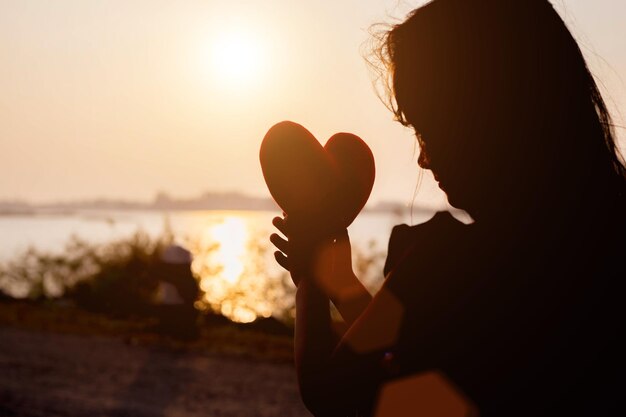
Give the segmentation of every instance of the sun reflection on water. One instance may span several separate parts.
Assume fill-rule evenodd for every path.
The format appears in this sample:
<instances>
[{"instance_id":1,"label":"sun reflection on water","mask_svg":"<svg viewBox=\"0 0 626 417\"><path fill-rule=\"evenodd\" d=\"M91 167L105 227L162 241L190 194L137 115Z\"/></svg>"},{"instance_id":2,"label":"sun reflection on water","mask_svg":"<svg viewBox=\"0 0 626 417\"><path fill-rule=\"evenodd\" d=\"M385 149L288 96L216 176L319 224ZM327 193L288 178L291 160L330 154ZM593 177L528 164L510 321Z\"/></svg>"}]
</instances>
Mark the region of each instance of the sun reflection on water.
<instances>
[{"instance_id":1,"label":"sun reflection on water","mask_svg":"<svg viewBox=\"0 0 626 417\"><path fill-rule=\"evenodd\" d=\"M251 322L260 317L270 317L275 311L282 309L279 300L284 299L285 293L281 290L280 279L267 270L267 245L258 239L268 233L260 229L245 215L233 212L227 213L217 219L213 218L210 222L196 223L194 227L199 231L198 242L194 255L194 272L199 278L199 284L204 294L202 302L198 305L199 309L209 307L236 322Z\"/></svg>"},{"instance_id":2,"label":"sun reflection on water","mask_svg":"<svg viewBox=\"0 0 626 417\"><path fill-rule=\"evenodd\" d=\"M248 230L243 219L236 217L226 217L223 222L212 227L209 232L214 241L219 245L215 255L215 261L218 262L222 269L220 274L229 284L234 284L238 281L245 269L244 262L244 257L249 236Z\"/></svg>"}]
</instances>

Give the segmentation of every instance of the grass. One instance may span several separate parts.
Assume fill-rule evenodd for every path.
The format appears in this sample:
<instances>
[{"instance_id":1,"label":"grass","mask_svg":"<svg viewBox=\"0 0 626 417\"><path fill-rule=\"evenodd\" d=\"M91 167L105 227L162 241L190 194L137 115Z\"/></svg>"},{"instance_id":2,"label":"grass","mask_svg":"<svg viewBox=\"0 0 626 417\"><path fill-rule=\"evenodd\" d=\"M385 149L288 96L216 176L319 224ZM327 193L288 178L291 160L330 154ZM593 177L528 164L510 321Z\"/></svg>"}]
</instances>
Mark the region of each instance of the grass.
<instances>
[{"instance_id":1,"label":"grass","mask_svg":"<svg viewBox=\"0 0 626 417\"><path fill-rule=\"evenodd\" d=\"M25 300L14 300L4 299L0 304L0 326L14 327L34 331L92 336L100 336L120 338L129 344L143 346L157 346L169 349L192 351L196 351L282 363L293 363L293 343L290 329L277 322L260 321L248 324L235 323L219 316L206 315L199 323L199 336L192 340L180 340L154 331L155 320L150 318L115 318L85 310L60 301L36 302Z\"/></svg>"}]
</instances>

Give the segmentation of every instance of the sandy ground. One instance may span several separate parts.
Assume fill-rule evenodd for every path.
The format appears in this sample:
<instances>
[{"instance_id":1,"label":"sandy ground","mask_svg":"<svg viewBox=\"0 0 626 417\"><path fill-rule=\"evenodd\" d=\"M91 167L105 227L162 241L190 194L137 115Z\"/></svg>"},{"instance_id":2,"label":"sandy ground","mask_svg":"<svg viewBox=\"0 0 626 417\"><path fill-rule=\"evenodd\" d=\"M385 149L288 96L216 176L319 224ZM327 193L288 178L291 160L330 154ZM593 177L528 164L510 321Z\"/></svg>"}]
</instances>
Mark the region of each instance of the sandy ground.
<instances>
[{"instance_id":1,"label":"sandy ground","mask_svg":"<svg viewBox=\"0 0 626 417\"><path fill-rule=\"evenodd\" d=\"M122 338L65 334L0 327L0 416L82 417L115 416L141 417L146 416L190 417L199 416L310 416L304 408L298 395L293 366L285 364L150 346L139 346L126 343Z\"/></svg>"}]
</instances>

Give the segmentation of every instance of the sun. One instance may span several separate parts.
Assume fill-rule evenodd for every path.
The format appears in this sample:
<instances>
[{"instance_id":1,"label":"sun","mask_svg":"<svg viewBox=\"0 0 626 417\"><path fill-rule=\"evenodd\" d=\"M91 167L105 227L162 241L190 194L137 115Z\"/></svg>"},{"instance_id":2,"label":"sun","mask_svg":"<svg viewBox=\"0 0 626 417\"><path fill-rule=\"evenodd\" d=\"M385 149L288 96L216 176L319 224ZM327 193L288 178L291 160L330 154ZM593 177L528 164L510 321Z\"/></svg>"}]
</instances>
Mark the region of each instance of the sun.
<instances>
[{"instance_id":1,"label":"sun","mask_svg":"<svg viewBox=\"0 0 626 417\"><path fill-rule=\"evenodd\" d=\"M266 57L264 45L259 38L250 33L240 30L233 30L220 33L215 36L211 43L210 64L214 79L218 84L232 88L237 87L249 87L261 81L266 65Z\"/></svg>"}]
</instances>

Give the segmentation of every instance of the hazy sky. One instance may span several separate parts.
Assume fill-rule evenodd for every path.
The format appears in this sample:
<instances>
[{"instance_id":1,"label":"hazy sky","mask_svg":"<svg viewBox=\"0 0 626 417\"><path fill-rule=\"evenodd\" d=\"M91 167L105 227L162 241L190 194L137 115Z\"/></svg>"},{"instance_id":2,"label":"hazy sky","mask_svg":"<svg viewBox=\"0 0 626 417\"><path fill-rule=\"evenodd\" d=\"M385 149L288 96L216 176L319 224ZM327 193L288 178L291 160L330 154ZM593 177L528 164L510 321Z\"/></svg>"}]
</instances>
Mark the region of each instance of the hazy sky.
<instances>
[{"instance_id":1,"label":"hazy sky","mask_svg":"<svg viewBox=\"0 0 626 417\"><path fill-rule=\"evenodd\" d=\"M258 161L259 143L270 126L286 118L303 124L323 141L339 130L359 134L373 149L378 171L372 201L392 199L409 203L418 178L413 133L398 125L374 94L360 46L368 39L367 28L375 22L388 22L391 16L400 17L422 1L325 0L315 1L272 0L239 1L81 0L0 0L0 199L57 200L99 197L113 197L148 200L160 189L179 197L193 196L204 191L237 191L267 196ZM626 0L554 0L585 51L594 72L601 81L612 110L626 114ZM416 203L441 201L428 176L424 177ZM224 55L224 39L235 43L243 55L231 59ZM624 124L619 114L615 114L616 122ZM626 140L623 128L618 135Z\"/></svg>"}]
</instances>

